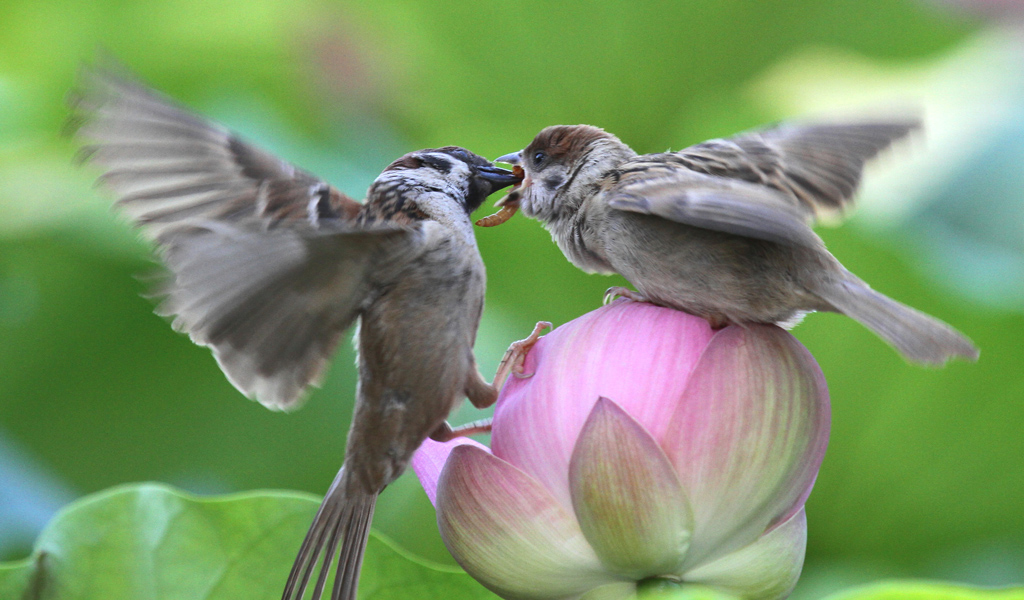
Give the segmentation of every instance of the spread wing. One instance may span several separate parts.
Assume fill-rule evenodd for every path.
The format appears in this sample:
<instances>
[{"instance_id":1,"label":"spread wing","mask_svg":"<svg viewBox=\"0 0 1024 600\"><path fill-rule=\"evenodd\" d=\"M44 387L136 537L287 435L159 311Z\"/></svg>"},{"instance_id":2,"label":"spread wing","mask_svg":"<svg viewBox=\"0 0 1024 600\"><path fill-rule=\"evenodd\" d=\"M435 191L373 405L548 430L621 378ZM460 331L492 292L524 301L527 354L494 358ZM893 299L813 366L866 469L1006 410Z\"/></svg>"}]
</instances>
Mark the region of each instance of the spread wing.
<instances>
[{"instance_id":1,"label":"spread wing","mask_svg":"<svg viewBox=\"0 0 1024 600\"><path fill-rule=\"evenodd\" d=\"M891 144L920 125L916 120L823 124L790 124L702 143L678 152L639 156L617 170L618 181L607 191L610 205L618 209L651 214L690 225L784 243L804 245L821 243L809 226L822 218L843 213L851 204L860 181L865 163Z\"/></svg>"},{"instance_id":2,"label":"spread wing","mask_svg":"<svg viewBox=\"0 0 1024 600\"><path fill-rule=\"evenodd\" d=\"M306 388L319 383L344 331L352 324L381 276L381 272L415 256L422 236L414 229L383 229L361 230L338 226L316 228L303 224L266 230L257 225L206 221L171 231L158 239L169 277L159 294L165 298L157 313L173 317L174 329L188 333L195 343L210 347L226 376L241 392L275 410L296 408Z\"/></svg>"},{"instance_id":3,"label":"spread wing","mask_svg":"<svg viewBox=\"0 0 1024 600\"><path fill-rule=\"evenodd\" d=\"M244 141L221 126L186 111L158 93L104 69L86 73L75 106L80 126L76 135L91 142L81 150L87 161L104 169L99 180L117 196L117 205L149 237L155 240L168 273L165 284L158 292L165 299L157 312L173 316L174 328L187 333L196 343L210 347L229 380L243 393L276 410L296 407L305 389L319 382L343 332L354 321L383 270L399 267L417 254L420 227L358 227L353 220L362 206L317 178Z\"/></svg>"},{"instance_id":4,"label":"spread wing","mask_svg":"<svg viewBox=\"0 0 1024 600\"><path fill-rule=\"evenodd\" d=\"M164 230L187 219L208 219L228 221L260 220L269 228L285 220L305 219L315 223L319 218L353 219L362 206L322 180L245 141L222 126L187 111L159 93L106 67L83 72L82 84L71 102L79 125L75 136L85 142L79 157L105 170L98 181L117 197L117 206L151 238L158 238Z\"/></svg>"}]
</instances>

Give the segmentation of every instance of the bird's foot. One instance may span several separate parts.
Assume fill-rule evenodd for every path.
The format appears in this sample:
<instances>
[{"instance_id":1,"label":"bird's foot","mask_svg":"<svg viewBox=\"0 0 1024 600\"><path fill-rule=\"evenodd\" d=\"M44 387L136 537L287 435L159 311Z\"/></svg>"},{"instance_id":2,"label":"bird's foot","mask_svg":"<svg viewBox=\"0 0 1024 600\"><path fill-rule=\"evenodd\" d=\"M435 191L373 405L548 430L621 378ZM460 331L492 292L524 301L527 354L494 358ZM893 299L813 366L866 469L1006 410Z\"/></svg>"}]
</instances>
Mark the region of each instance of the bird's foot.
<instances>
[{"instance_id":1,"label":"bird's foot","mask_svg":"<svg viewBox=\"0 0 1024 600\"><path fill-rule=\"evenodd\" d=\"M731 324L733 322L725 316L718 315L705 317L713 331L714 330L719 330Z\"/></svg>"},{"instance_id":2,"label":"bird's foot","mask_svg":"<svg viewBox=\"0 0 1024 600\"><path fill-rule=\"evenodd\" d=\"M456 438L485 433L490 433L492 426L492 419L487 418L479 420L453 428L449 423L445 422L429 435L430 439L439 442L446 442Z\"/></svg>"},{"instance_id":3,"label":"bird's foot","mask_svg":"<svg viewBox=\"0 0 1024 600\"><path fill-rule=\"evenodd\" d=\"M629 289L621 286L615 286L606 290L603 300L603 304L606 305L620 297L628 299L635 302L649 302L649 300L638 292Z\"/></svg>"},{"instance_id":4,"label":"bird's foot","mask_svg":"<svg viewBox=\"0 0 1024 600\"><path fill-rule=\"evenodd\" d=\"M543 330L552 328L552 323L543 321L537 323L530 335L526 338L512 343L503 357L496 372L493 385L499 392L507 377L511 374L518 378L526 378L533 375L524 374L523 369L526 356L540 338L540 334Z\"/></svg>"}]
</instances>

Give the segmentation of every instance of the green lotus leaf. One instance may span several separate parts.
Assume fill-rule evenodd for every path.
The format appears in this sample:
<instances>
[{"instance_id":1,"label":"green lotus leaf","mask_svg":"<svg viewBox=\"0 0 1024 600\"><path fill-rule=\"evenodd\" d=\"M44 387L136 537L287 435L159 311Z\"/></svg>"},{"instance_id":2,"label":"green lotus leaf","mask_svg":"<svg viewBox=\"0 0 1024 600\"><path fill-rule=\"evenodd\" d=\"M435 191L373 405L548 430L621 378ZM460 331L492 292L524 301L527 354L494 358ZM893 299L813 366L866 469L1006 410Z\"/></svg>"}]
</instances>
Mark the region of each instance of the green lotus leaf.
<instances>
[{"instance_id":1,"label":"green lotus leaf","mask_svg":"<svg viewBox=\"0 0 1024 600\"><path fill-rule=\"evenodd\" d=\"M166 600L187 598L191 600L278 599L294 556L319 503L310 495L282 492L256 492L217 497L196 497L159 484L144 483L118 487L76 501L60 512L41 534L29 559L0 565L0 598L7 600ZM493 595L460 571L419 562L400 552L388 541L374 533L370 539L362 571L359 596L362 600L439 597L451 600L491 599Z\"/></svg>"}]
</instances>

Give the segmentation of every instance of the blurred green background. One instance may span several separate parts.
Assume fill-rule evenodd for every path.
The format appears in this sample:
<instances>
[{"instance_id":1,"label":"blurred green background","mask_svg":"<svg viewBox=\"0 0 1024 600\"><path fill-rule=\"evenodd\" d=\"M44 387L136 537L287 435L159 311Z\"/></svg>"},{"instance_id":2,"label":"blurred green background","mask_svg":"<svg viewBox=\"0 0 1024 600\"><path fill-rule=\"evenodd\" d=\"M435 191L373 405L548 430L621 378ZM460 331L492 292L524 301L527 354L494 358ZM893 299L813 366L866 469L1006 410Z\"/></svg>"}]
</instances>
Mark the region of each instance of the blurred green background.
<instances>
[{"instance_id":1,"label":"blurred green background","mask_svg":"<svg viewBox=\"0 0 1024 600\"><path fill-rule=\"evenodd\" d=\"M786 117L915 109L925 114L927 135L870 169L860 210L843 228L819 230L835 256L879 290L957 325L983 349L981 361L932 371L908 365L864 328L836 315L813 315L793 333L814 353L830 383L835 421L830 448L810 502L807 565L794 597L811 598L846 585L889 577L930 577L982 584L1024 583L1024 169L1024 11L1018 2L843 0L510 3L399 1L349 3L303 0L228 1L4 0L0 5L0 560L21 557L55 510L76 497L124 482L159 479L201 494L274 487L323 493L341 462L355 380L351 344L343 344L324 387L296 414L273 414L234 391L206 350L194 346L154 315L135 276L153 269L147 246L108 210L108 201L91 188L95 172L73 166L74 145L60 134L77 67L107 50L153 85L357 196L394 157L417 148L457 144L491 157L522 148L543 125L588 122L611 130L642 153L675 148ZM492 372L505 346L541 319L562 323L598 306L604 289L621 280L583 274L567 263L538 224L519 217L500 228L477 231L491 283L477 353L486 373ZM414 553L448 563L428 501L408 475L383 495L374 525ZM466 408L454 420L465 421L481 416Z\"/></svg>"}]
</instances>

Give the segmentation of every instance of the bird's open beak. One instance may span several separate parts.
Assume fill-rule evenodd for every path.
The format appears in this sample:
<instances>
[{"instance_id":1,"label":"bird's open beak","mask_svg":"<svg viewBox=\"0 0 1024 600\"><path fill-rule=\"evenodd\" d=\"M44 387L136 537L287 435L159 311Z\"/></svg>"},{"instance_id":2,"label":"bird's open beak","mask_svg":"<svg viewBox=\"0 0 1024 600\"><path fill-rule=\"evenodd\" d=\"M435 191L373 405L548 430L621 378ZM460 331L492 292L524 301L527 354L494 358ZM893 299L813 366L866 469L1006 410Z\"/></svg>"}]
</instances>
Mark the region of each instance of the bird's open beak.
<instances>
[{"instance_id":1,"label":"bird's open beak","mask_svg":"<svg viewBox=\"0 0 1024 600\"><path fill-rule=\"evenodd\" d=\"M494 162L498 162L512 165L517 166L521 165L521 150L513 153L507 154L496 159Z\"/></svg>"},{"instance_id":2,"label":"bird's open beak","mask_svg":"<svg viewBox=\"0 0 1024 600\"><path fill-rule=\"evenodd\" d=\"M495 163L503 163L513 165L513 172L520 175L520 179L519 184L525 186L529 184L525 179L525 175L521 166L521 156L522 150L516 152L504 155L494 160ZM509 194L498 200L495 204L496 207L501 207L506 205L517 207L519 199L523 190L517 185L516 189L512 190Z\"/></svg>"},{"instance_id":3,"label":"bird's open beak","mask_svg":"<svg viewBox=\"0 0 1024 600\"><path fill-rule=\"evenodd\" d=\"M498 170L510 173L516 186L508 194L496 202L494 206L502 208L499 212L476 221L476 225L483 227L492 227L504 223L514 215L518 208L521 191L520 184L524 181L525 175L523 170L518 164L520 154L516 153L501 157L495 161L514 165L513 171L509 172L502 169Z\"/></svg>"},{"instance_id":4,"label":"bird's open beak","mask_svg":"<svg viewBox=\"0 0 1024 600\"><path fill-rule=\"evenodd\" d=\"M495 163L503 163L513 165L513 172L520 176L519 184L525 186L529 184L525 179L525 175L522 168L521 154L522 150L504 155L494 160ZM498 200L495 204L496 207L501 207L507 204L513 205L517 205L522 192L518 185L517 188L504 197Z\"/></svg>"},{"instance_id":5,"label":"bird's open beak","mask_svg":"<svg viewBox=\"0 0 1024 600\"><path fill-rule=\"evenodd\" d=\"M486 181L491 184L492 192L520 182L522 177L517 175L513 172L503 168L491 166L485 166L476 168L476 174L478 178Z\"/></svg>"}]
</instances>

